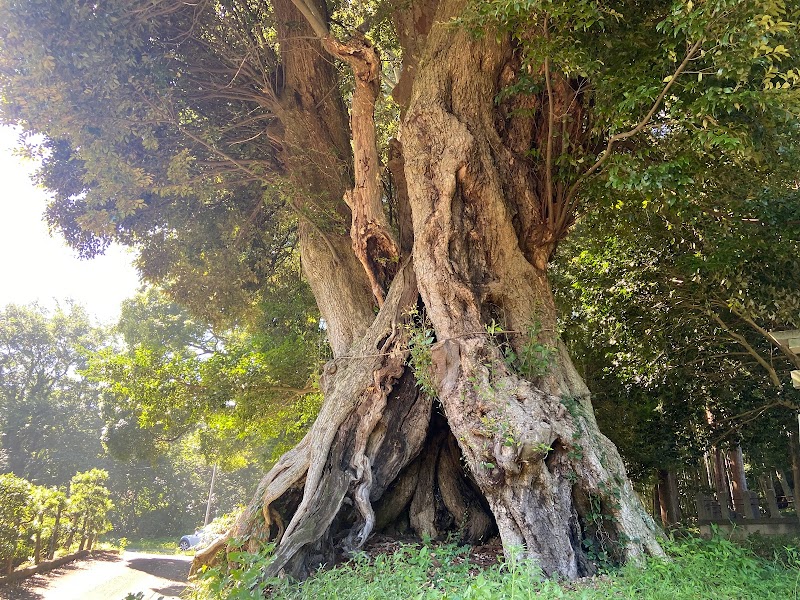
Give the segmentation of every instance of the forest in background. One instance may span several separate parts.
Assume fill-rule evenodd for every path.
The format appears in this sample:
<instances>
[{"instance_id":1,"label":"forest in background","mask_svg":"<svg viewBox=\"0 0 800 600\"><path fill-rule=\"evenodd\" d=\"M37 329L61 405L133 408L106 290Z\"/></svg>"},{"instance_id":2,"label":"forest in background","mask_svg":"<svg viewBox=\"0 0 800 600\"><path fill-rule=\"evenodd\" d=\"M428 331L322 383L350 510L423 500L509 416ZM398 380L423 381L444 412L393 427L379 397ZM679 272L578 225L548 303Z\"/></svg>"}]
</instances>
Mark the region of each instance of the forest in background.
<instances>
[{"instance_id":1,"label":"forest in background","mask_svg":"<svg viewBox=\"0 0 800 600\"><path fill-rule=\"evenodd\" d=\"M213 465L220 465L214 484L211 519L235 509L243 494L250 494L256 477L252 465L265 456L250 459L217 454L213 441L203 439L198 423L186 428L185 435L169 434L139 426L135 410L126 403L114 404L107 384L93 379L87 368L109 352L119 352L121 336L108 328L92 324L83 308L68 303L52 311L33 305L4 307L0 313L0 451L0 472L12 474L40 487L66 493L75 473L97 469L108 472L107 486L113 507L109 514L114 537L143 538L186 535L204 524ZM155 324L133 321L144 329Z\"/></svg>"}]
</instances>

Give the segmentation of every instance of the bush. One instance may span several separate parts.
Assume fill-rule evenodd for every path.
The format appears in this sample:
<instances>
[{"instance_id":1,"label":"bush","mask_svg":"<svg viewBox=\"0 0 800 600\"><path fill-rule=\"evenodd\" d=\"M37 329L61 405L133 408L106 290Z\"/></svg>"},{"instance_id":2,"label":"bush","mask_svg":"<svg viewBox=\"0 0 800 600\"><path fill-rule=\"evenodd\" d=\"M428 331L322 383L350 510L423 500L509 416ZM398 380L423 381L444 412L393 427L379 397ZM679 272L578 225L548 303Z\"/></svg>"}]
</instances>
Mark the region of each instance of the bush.
<instances>
[{"instance_id":1,"label":"bush","mask_svg":"<svg viewBox=\"0 0 800 600\"><path fill-rule=\"evenodd\" d=\"M111 506L106 486L107 472L96 469L75 475L71 480L69 499L63 492L56 489L37 486L13 474L0 474L0 568L6 573L10 573L16 565L32 558L37 563L43 558L52 558L56 550L64 547L68 552L77 534L80 548L91 548L98 535L111 528L106 516Z\"/></svg>"},{"instance_id":2,"label":"bush","mask_svg":"<svg viewBox=\"0 0 800 600\"><path fill-rule=\"evenodd\" d=\"M0 560L5 572L10 572L13 568L16 560L21 557L27 557L30 548L23 534L33 518L33 508L32 503L34 487L26 480L9 473L0 475Z\"/></svg>"}]
</instances>

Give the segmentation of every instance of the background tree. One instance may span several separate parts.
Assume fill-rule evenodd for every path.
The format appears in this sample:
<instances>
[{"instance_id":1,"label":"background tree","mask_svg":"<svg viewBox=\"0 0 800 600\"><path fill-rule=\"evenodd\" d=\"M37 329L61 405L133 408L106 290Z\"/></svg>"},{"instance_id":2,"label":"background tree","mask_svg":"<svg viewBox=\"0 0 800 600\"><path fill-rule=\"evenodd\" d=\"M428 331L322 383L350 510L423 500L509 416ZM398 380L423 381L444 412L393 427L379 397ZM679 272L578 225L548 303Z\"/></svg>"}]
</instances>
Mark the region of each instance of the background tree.
<instances>
[{"instance_id":1,"label":"background tree","mask_svg":"<svg viewBox=\"0 0 800 600\"><path fill-rule=\"evenodd\" d=\"M470 541L499 532L506 550L521 547L548 572L573 577L594 571L587 549L612 541L608 549L617 561L660 553L654 528L633 494L617 450L597 429L587 389L557 336L556 310L547 277L548 263L580 213L593 209L591 187L631 163L676 168L663 146L684 147L691 158L722 148L737 152L744 165L762 149L759 134L794 122L797 5L764 1L683 3L503 2L426 1L358 7L301 0L203 2L189 5L162 2L54 3L0 3L4 36L0 54L5 120L47 134L49 154L40 180L56 194L48 216L72 244L92 255L112 238L139 247L142 272L214 322L246 309L272 286L271 275L296 239L305 275L324 320L333 354L319 381L326 400L308 434L270 470L232 534L254 548L270 537L280 538L269 572L300 575L362 545L374 528L407 523L416 532L434 536L458 525ZM400 112L399 141L379 150L374 115L382 87L378 47L402 52L402 71L392 93ZM380 155L386 155L393 186L381 186ZM703 161L692 159L686 168L699 173ZM196 560L201 563L220 549L216 545ZM411 350L412 374L406 337L418 341Z\"/></svg>"},{"instance_id":2,"label":"background tree","mask_svg":"<svg viewBox=\"0 0 800 600\"><path fill-rule=\"evenodd\" d=\"M29 482L12 474L8 473L0 475L0 537L0 548L4 571L9 574L14 568L14 560L17 555L21 536L32 517L32 488Z\"/></svg>"},{"instance_id":3,"label":"background tree","mask_svg":"<svg viewBox=\"0 0 800 600\"><path fill-rule=\"evenodd\" d=\"M718 156L697 181L675 173L649 173L647 187L631 188L626 177L615 180L621 187L611 218L624 205L625 219L609 224L607 215L595 214L583 221L569 243L576 247L574 257L557 265L557 289L565 317L566 337L580 369L596 394L597 419L622 450L634 473L654 472L696 462L700 452L742 443L754 458L770 448L771 464L761 464L761 473L785 468L791 464L788 443L799 396L791 386L789 370L797 368L797 357L769 335L770 331L798 328L797 285L798 198L794 182L793 141L785 137L767 185L762 171L743 173L729 156ZM621 420L619 407L630 407Z\"/></svg>"},{"instance_id":4,"label":"background tree","mask_svg":"<svg viewBox=\"0 0 800 600\"><path fill-rule=\"evenodd\" d=\"M103 338L102 331L91 324L84 309L76 305L56 308L52 313L36 305L24 306L10 305L0 310L0 429L3 457L2 470L12 472L33 482L48 485L62 485L89 461L98 460L103 451L97 433L100 427L97 389L78 372L86 367L88 353L99 348Z\"/></svg>"},{"instance_id":5,"label":"background tree","mask_svg":"<svg viewBox=\"0 0 800 600\"><path fill-rule=\"evenodd\" d=\"M10 472L29 481L66 488L75 473L103 469L109 472L108 488L116 508L109 513L118 536L181 535L201 524L205 512L210 468L204 457L221 462L226 468L217 479L217 510L230 510L252 491L253 483L246 479L250 463L268 460L272 452L256 426L248 428L246 419L234 420L230 415L218 414L213 429L206 424L204 433L195 431L202 421L191 423L189 440L169 449L163 427L141 427L131 404L116 405L106 383L105 399L100 385L85 377L84 371L92 361L108 360L113 355L110 334L90 324L83 308L75 306L50 312L40 307L8 305L0 313L0 404L0 432L3 442L1 472ZM35 485L30 507L36 519L24 530L44 544L49 541L55 528L64 542L70 517L62 514L56 526L50 488ZM135 312L122 326L139 323L140 336L156 336L156 323ZM189 351L175 339L169 352L197 357L197 349ZM186 419L179 406L158 405L174 415L172 433L177 418ZM175 332L167 333L170 314L165 314L162 333L168 340ZM208 326L193 325L201 342L208 331ZM19 547L21 555L38 555L33 548ZM141 373L142 383L157 384ZM52 553L57 549L51 545L40 550ZM288 422L289 407L282 409ZM277 421L272 427L278 428L285 421ZM130 419L121 416L126 409ZM291 434L283 443L291 443Z\"/></svg>"},{"instance_id":6,"label":"background tree","mask_svg":"<svg viewBox=\"0 0 800 600\"><path fill-rule=\"evenodd\" d=\"M239 467L253 461L269 464L276 449L294 445L315 413L318 402L313 377L324 351L321 329L313 311L296 295L270 305L270 320L260 324L253 335L250 327L239 326L223 330L215 330L197 321L153 288L124 304L118 330L122 335L123 347L110 347L92 357L89 376L104 387L105 443L118 458L155 456L183 437L190 435L209 464L227 463Z\"/></svg>"},{"instance_id":7,"label":"background tree","mask_svg":"<svg viewBox=\"0 0 800 600\"><path fill-rule=\"evenodd\" d=\"M77 521L80 540L79 550L91 549L98 535L112 528L106 516L113 506L107 486L108 472L98 469L92 470L76 474L71 478L69 491L70 503L70 511L78 517Z\"/></svg>"}]
</instances>

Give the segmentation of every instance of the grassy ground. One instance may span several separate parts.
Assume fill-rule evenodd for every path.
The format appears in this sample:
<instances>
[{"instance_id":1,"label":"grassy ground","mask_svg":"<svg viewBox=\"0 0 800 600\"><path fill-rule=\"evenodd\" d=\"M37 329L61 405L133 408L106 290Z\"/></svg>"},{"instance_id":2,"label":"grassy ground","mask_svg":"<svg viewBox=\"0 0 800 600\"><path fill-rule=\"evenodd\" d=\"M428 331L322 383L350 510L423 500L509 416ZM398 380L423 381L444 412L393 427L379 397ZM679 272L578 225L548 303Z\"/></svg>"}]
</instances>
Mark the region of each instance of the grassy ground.
<instances>
[{"instance_id":1,"label":"grassy ground","mask_svg":"<svg viewBox=\"0 0 800 600\"><path fill-rule=\"evenodd\" d=\"M694 536L664 544L670 560L650 560L643 569L630 566L578 582L565 583L543 578L533 564L501 562L485 569L475 568L466 549L454 546L405 545L395 553L371 557L363 555L351 562L319 573L302 584L280 579L260 581L261 568L269 560L267 556L237 555L230 557L236 562L249 561L250 566L233 570L225 576L212 569L198 585L193 596L195 600L217 598L240 599L260 598L265 590L269 597L282 599L403 600L447 599L452 600L510 600L536 598L596 599L661 599L668 600L733 599L784 600L800 598L800 539L767 540L762 538L743 545L721 538L705 541Z\"/></svg>"},{"instance_id":2,"label":"grassy ground","mask_svg":"<svg viewBox=\"0 0 800 600\"><path fill-rule=\"evenodd\" d=\"M130 551L157 554L166 554L173 555L179 553L178 542L178 538L171 536L172 537L154 538L140 538L136 539L120 538L113 538L106 541L111 547Z\"/></svg>"}]
</instances>

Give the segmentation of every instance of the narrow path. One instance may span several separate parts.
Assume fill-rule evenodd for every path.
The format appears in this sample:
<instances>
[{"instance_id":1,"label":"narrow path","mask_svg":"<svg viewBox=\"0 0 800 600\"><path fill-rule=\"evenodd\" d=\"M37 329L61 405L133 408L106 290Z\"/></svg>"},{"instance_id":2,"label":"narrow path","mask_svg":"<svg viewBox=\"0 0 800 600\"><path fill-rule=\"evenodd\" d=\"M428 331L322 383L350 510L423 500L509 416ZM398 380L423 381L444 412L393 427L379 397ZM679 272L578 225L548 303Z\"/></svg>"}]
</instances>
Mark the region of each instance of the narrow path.
<instances>
[{"instance_id":1,"label":"narrow path","mask_svg":"<svg viewBox=\"0 0 800 600\"><path fill-rule=\"evenodd\" d=\"M44 574L36 575L20 583L0 586L0 600L124 600L127 594L142 592L145 600L156 600L161 597L167 600L177 598L186 587L191 557L179 555L173 556L127 552L120 555L109 553L98 553L89 560L79 560Z\"/></svg>"}]
</instances>

